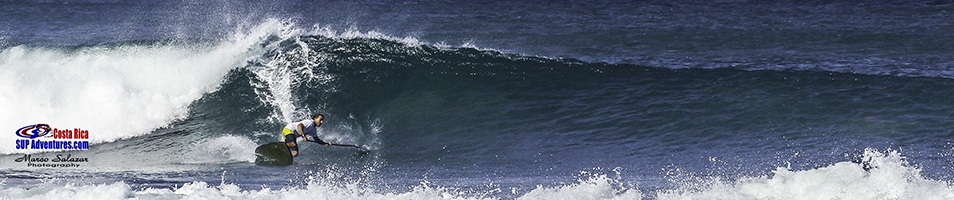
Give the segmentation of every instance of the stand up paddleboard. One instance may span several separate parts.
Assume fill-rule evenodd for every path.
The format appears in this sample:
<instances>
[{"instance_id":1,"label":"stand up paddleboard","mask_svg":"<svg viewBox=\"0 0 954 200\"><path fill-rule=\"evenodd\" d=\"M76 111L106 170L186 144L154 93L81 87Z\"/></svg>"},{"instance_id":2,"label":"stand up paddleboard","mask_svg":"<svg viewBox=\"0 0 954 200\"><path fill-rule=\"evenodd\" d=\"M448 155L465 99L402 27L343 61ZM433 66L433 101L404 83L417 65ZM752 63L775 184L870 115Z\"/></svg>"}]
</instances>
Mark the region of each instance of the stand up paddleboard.
<instances>
[{"instance_id":1,"label":"stand up paddleboard","mask_svg":"<svg viewBox=\"0 0 954 200\"><path fill-rule=\"evenodd\" d=\"M287 147L284 142L274 142L259 146L255 150L256 159L255 162L256 165L271 166L285 166L292 165L293 159L291 153Z\"/></svg>"},{"instance_id":2,"label":"stand up paddleboard","mask_svg":"<svg viewBox=\"0 0 954 200\"><path fill-rule=\"evenodd\" d=\"M293 157L290 151L284 142L274 142L259 146L255 150L256 159L254 163L257 165L266 166L287 166L293 164ZM357 148L363 152L367 152L368 150L356 145L344 144L334 144L330 143L318 142L315 140L308 140L323 145L345 147L353 147Z\"/></svg>"}]
</instances>

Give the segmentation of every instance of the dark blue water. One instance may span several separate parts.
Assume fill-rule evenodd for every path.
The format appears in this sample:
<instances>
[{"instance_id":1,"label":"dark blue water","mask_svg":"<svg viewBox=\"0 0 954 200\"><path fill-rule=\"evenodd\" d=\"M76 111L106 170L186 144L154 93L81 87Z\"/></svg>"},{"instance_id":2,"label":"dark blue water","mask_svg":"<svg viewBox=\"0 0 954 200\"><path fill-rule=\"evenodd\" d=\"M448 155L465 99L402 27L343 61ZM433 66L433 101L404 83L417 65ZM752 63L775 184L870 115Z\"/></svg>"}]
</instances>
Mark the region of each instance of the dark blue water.
<instances>
[{"instance_id":1,"label":"dark blue water","mask_svg":"<svg viewBox=\"0 0 954 200\"><path fill-rule=\"evenodd\" d=\"M17 113L0 117L0 127L12 133L0 135L8 144L0 158L4 177L0 193L7 198L79 197L105 199L255 198L312 197L363 199L954 199L954 131L954 81L951 15L954 8L946 1L862 2L521 2L410 2L388 1L296 2L57 2L9 1L0 4L0 113ZM319 133L324 141L362 146L370 151L303 143L295 165L284 167L254 166L254 147L280 140L280 128L317 112L328 116ZM26 150L13 148L17 128L37 123L88 129L90 150L70 151ZM63 154L90 159L77 167L33 167L14 160L26 156L51 158Z\"/></svg>"}]
</instances>

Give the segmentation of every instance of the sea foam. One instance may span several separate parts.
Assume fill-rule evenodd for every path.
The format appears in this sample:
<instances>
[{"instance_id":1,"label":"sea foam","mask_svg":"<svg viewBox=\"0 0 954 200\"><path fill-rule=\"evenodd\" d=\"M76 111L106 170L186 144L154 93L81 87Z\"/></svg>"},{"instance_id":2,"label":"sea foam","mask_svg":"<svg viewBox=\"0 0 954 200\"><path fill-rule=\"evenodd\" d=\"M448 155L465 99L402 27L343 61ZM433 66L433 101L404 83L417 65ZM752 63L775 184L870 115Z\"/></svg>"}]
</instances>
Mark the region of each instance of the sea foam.
<instances>
[{"instance_id":1,"label":"sea foam","mask_svg":"<svg viewBox=\"0 0 954 200\"><path fill-rule=\"evenodd\" d=\"M815 169L800 171L793 171L784 167L776 168L771 176L755 177L747 178L735 181L713 181L707 184L703 184L681 189L663 192L659 195L659 199L789 199L793 200L842 199L855 199L859 200L876 199L954 199L954 186L946 182L926 178L920 175L920 169L909 165L899 153L895 151L882 152L867 148L861 162L841 162Z\"/></svg>"},{"instance_id":2,"label":"sea foam","mask_svg":"<svg viewBox=\"0 0 954 200\"><path fill-rule=\"evenodd\" d=\"M862 162L840 162L824 167L800 171L792 171L784 167L776 169L771 175L745 178L733 181L715 180L705 184L672 183L685 186L681 188L667 188L650 191L642 190L633 184L624 184L619 180L598 174L582 177L575 183L553 186L539 186L525 193L515 193L518 200L587 199L737 199L855 199L859 200L890 199L954 199L954 187L949 183L925 178L919 174L919 169L906 163L899 153L867 150ZM305 185L279 188L243 189L238 185L228 183L227 176L217 185L204 182L193 182L171 188L154 188L136 189L123 182L104 184L76 185L71 184L59 185L53 183L29 189L1 187L0 198L33 199L67 198L84 197L100 199L273 199L296 198L341 199L378 199L383 200L422 199L501 199L498 192L507 191L501 188L478 191L471 189L459 189L432 185L425 180L420 184L398 192L378 189L359 180L355 182L337 182L326 176L334 176L335 171L311 176Z\"/></svg>"}]
</instances>

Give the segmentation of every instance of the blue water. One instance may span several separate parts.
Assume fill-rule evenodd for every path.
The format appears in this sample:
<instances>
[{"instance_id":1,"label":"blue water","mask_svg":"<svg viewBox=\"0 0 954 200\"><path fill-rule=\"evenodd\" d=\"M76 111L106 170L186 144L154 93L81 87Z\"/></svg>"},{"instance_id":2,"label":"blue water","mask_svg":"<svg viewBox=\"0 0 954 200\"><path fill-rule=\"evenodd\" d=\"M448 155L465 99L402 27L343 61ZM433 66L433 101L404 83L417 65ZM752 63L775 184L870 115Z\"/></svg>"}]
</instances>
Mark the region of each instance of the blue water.
<instances>
[{"instance_id":1,"label":"blue water","mask_svg":"<svg viewBox=\"0 0 954 200\"><path fill-rule=\"evenodd\" d=\"M269 199L286 198L367 199L954 199L954 68L954 27L951 23L954 5L944 1L783 2L715 1L650 1L538 2L452 1L432 2L366 1L284 2L152 1L9 1L0 3L0 106L0 128L11 134L0 134L1 198L20 199L70 198L91 199ZM291 167L254 166L254 147L279 140L282 126L322 112L327 118L318 135L325 141L362 146L369 151L302 143L302 154ZM14 148L16 129L39 122L62 128L81 128L89 131L89 150L59 151ZM49 158L64 155L89 159L78 167L35 167L15 160L22 157Z\"/></svg>"}]
</instances>

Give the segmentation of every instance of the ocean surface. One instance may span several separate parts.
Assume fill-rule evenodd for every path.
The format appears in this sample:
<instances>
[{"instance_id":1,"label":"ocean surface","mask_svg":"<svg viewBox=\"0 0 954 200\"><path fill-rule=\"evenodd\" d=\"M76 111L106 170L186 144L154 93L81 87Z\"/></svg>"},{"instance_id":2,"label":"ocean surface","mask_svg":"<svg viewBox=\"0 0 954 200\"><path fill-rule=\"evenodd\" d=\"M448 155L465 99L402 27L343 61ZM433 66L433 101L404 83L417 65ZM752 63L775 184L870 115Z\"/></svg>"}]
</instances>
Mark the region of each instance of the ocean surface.
<instances>
[{"instance_id":1,"label":"ocean surface","mask_svg":"<svg viewBox=\"0 0 954 200\"><path fill-rule=\"evenodd\" d=\"M954 2L946 0L910 1L428 1L241 1L1 0L0 13L0 199L624 199L954 199ZM270 167L253 165L255 146L280 140L281 128L317 113L327 116L318 133L323 141L361 146L365 150L300 143L302 151L290 167ZM37 123L59 129L88 131L88 150L20 148L21 130ZM44 161L69 157L68 162Z\"/></svg>"}]
</instances>

